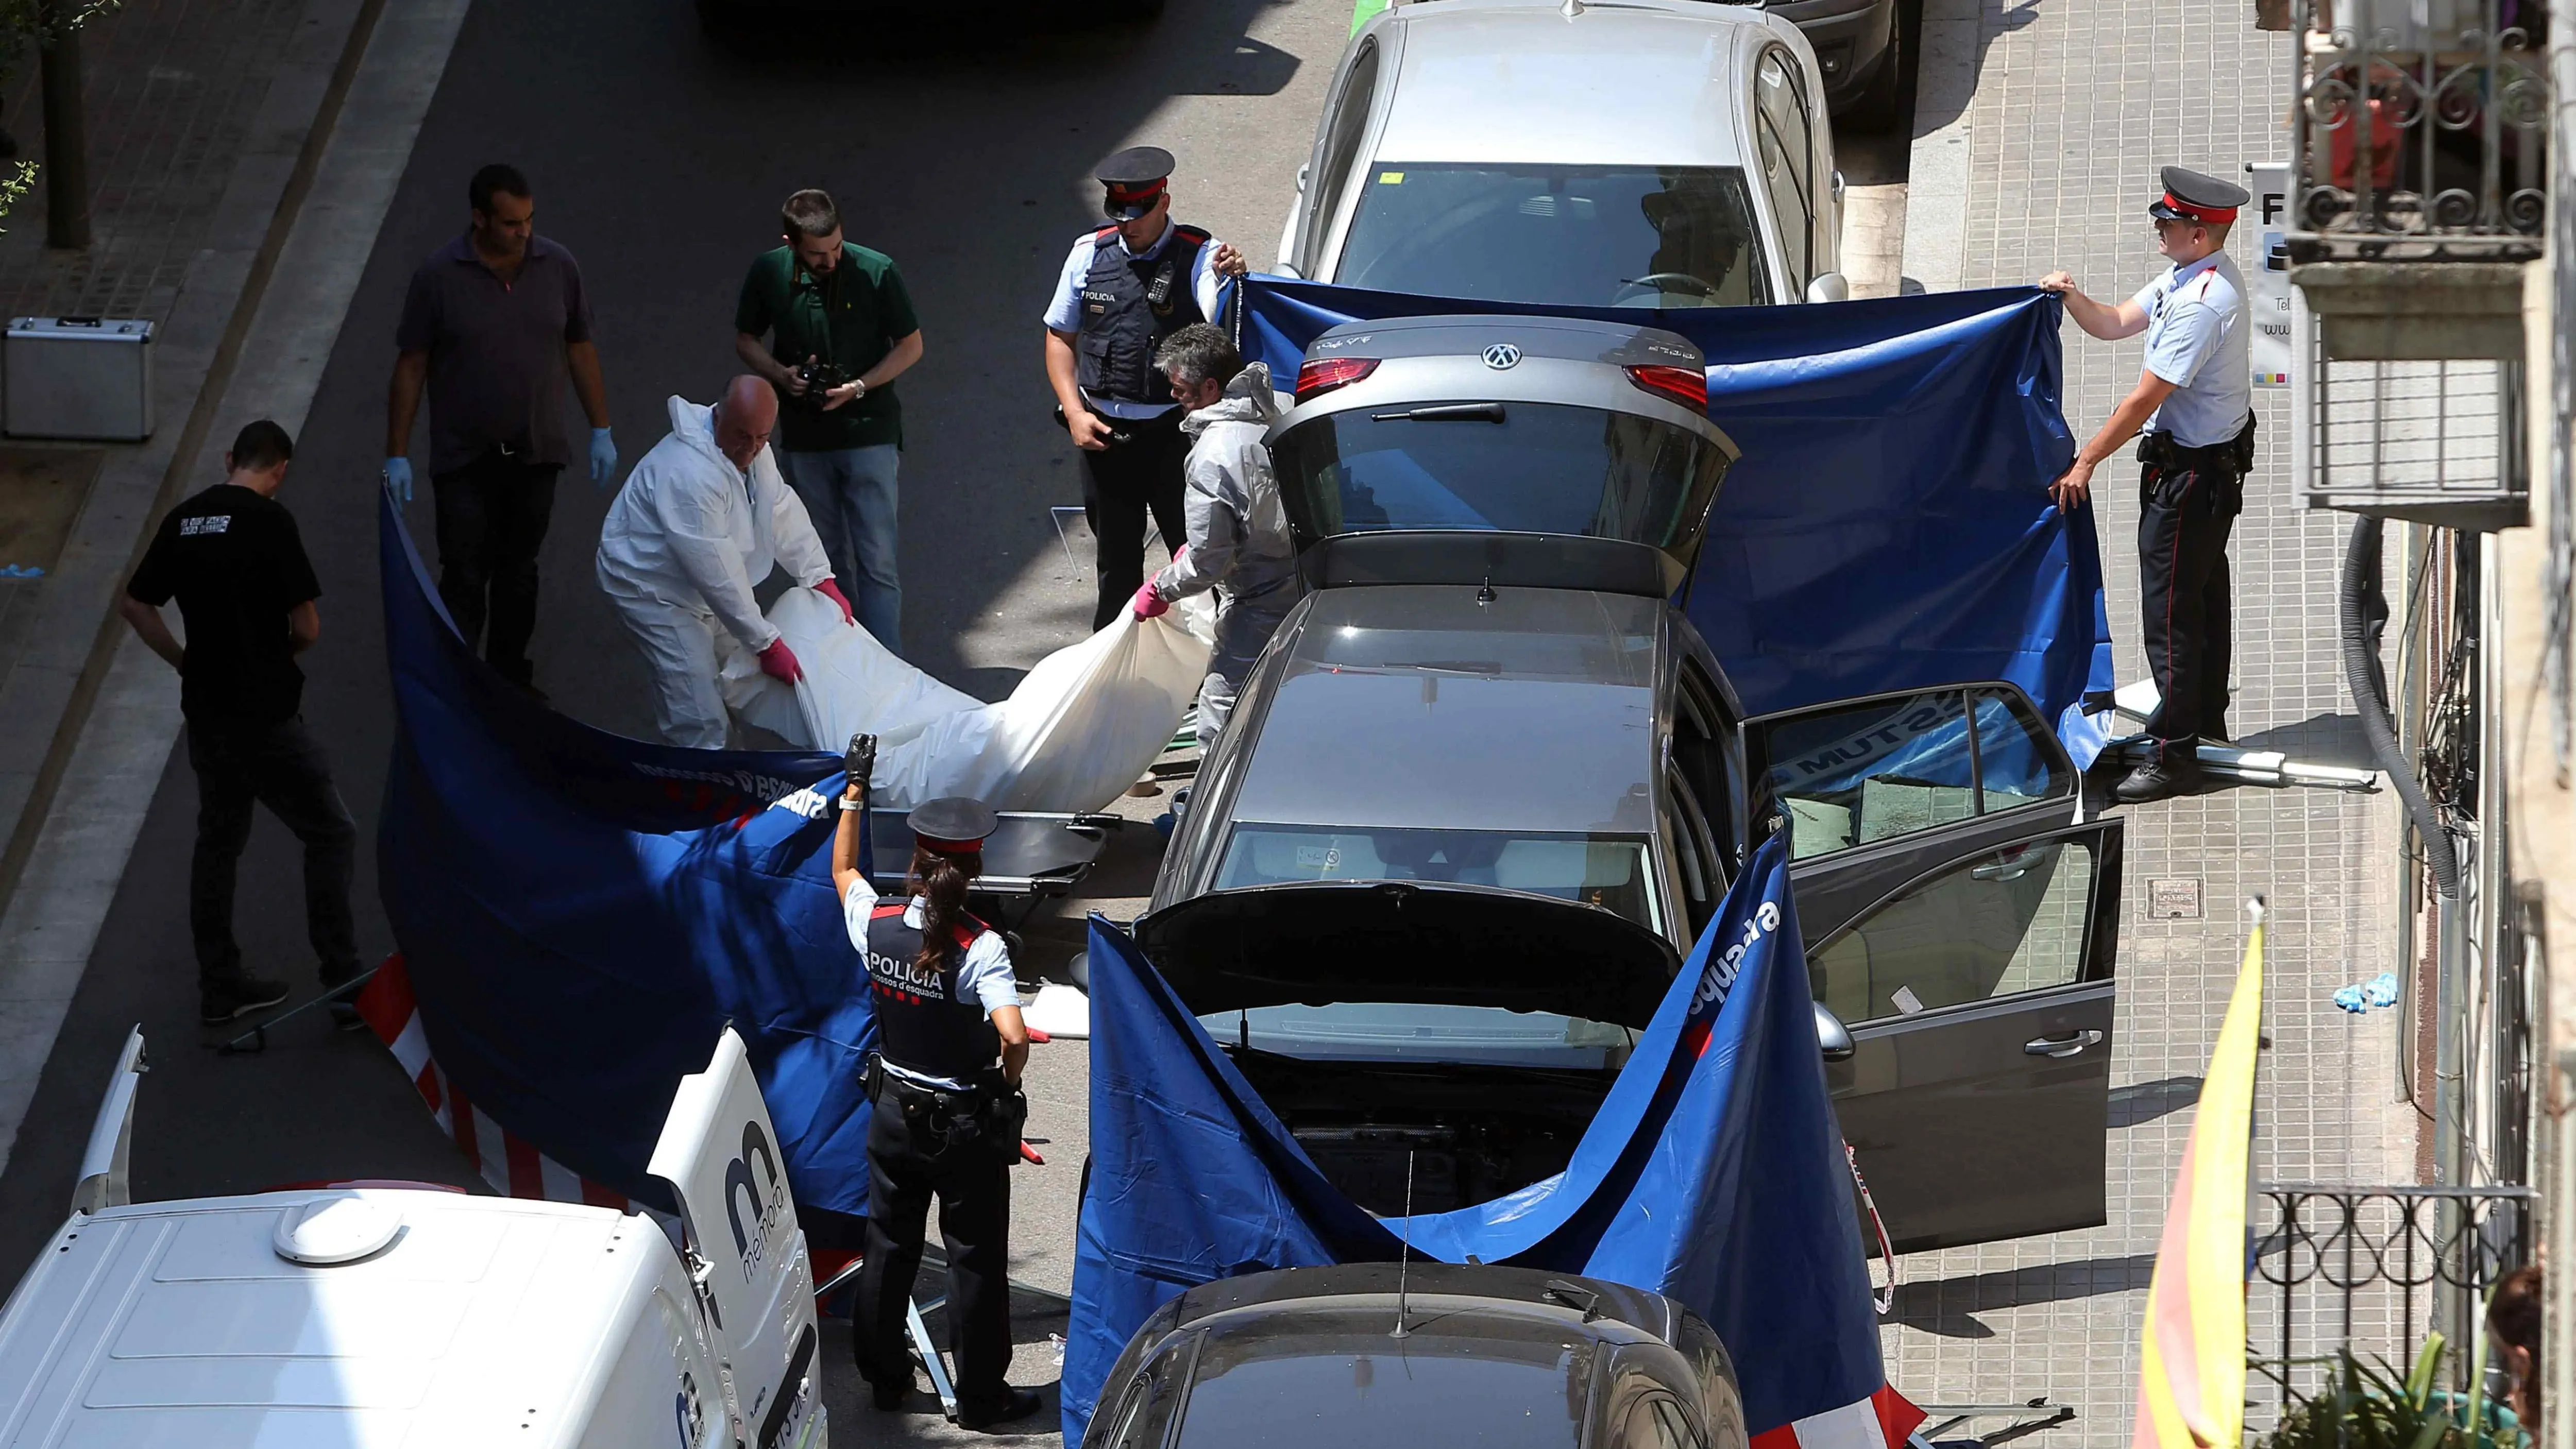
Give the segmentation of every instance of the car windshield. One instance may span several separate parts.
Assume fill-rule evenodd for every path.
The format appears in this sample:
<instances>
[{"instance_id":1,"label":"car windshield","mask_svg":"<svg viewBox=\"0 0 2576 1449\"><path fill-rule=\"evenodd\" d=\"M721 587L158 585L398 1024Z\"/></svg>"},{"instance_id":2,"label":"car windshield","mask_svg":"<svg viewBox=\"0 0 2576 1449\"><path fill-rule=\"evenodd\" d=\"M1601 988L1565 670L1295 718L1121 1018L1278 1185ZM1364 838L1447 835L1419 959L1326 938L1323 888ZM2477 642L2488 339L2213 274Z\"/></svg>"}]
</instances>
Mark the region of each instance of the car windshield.
<instances>
[{"instance_id":1,"label":"car windshield","mask_svg":"<svg viewBox=\"0 0 2576 1449\"><path fill-rule=\"evenodd\" d=\"M1494 887L1583 903L1612 911L1652 931L1659 930L1655 896L1649 885L1645 839L1620 835L1511 834L1485 831L1399 828L1362 829L1245 823L1235 825L1220 871L1217 890L1320 881L1425 881Z\"/></svg>"},{"instance_id":2,"label":"car windshield","mask_svg":"<svg viewBox=\"0 0 2576 1449\"><path fill-rule=\"evenodd\" d=\"M1397 529L1512 531L1614 538L1672 550L1698 531L1728 461L1718 446L1683 426L1624 412L1568 405L1513 402L1470 407L1432 403L1327 413L1302 422L1279 437L1271 455L1284 492L1317 536Z\"/></svg>"},{"instance_id":3,"label":"car windshield","mask_svg":"<svg viewBox=\"0 0 2576 1449\"><path fill-rule=\"evenodd\" d=\"M1422 295L1470 297L1492 302L1664 308L1767 304L1771 299L1743 172L1731 167L1609 168L1437 165L1378 162L1369 170L1334 279L1343 285Z\"/></svg>"},{"instance_id":4,"label":"car windshield","mask_svg":"<svg viewBox=\"0 0 2576 1449\"><path fill-rule=\"evenodd\" d=\"M1294 1315L1292 1333L1263 1322L1211 1333L1201 1347L1176 1438L1176 1449L1301 1449L1328 1444L1347 1449L1411 1449L1423 1445L1472 1445L1479 1449L1574 1449L1581 1442L1595 1353L1591 1341L1550 1324L1476 1324L1477 1332L1446 1332L1439 1314L1398 1341L1388 1338L1389 1314L1307 1312Z\"/></svg>"}]
</instances>

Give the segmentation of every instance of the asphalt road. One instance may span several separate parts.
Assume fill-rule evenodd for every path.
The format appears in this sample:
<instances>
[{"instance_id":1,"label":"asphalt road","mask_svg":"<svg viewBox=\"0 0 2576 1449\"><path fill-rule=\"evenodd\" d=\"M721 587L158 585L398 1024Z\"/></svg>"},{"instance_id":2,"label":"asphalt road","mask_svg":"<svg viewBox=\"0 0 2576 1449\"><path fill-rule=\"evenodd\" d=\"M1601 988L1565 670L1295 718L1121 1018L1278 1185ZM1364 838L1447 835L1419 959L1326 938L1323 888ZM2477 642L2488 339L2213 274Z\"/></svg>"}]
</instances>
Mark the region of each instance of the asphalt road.
<instances>
[{"instance_id":1,"label":"asphalt road","mask_svg":"<svg viewBox=\"0 0 2576 1449\"><path fill-rule=\"evenodd\" d=\"M469 18L327 369L286 491L324 584L324 640L307 658L306 715L328 747L362 830L358 904L362 948L372 961L394 946L376 896L373 839L393 723L381 643L374 504L392 331L410 269L463 225L466 176L491 159L517 163L536 184L538 229L576 253L593 296L619 448L629 465L665 433L668 396L710 400L735 370L729 320L745 266L773 241L778 200L806 184L833 191L856 239L896 257L922 315L928 358L903 381L905 632L916 662L966 691L997 699L1041 656L1086 632L1089 574L1061 546L1048 508L1078 502L1078 464L1049 418L1035 320L1067 245L1092 223L1091 163L1124 145L1155 142L1180 156L1176 208L1267 266L1349 17L1348 0L1181 0L1145 28L1086 28L1010 6L928 7L787 33L747 48L709 45L686 0L485 1ZM13 1279L59 1222L98 1092L128 1026L141 1022L153 1049L137 1122L132 1182L138 1200L242 1192L297 1180L393 1176L482 1188L374 1038L306 1020L280 1030L263 1056L218 1059L197 1022L184 903L195 781L175 751L0 1188L0 1270ZM650 734L646 673L591 579L590 558L609 497L569 475L557 495L535 651L539 684L568 712L621 733ZM1014 1276L1045 1289L1069 1285L1072 1198L1087 1135L1087 1078L1080 1044L1038 1049L1029 1134L1052 1164L1015 1173ZM263 815L243 873L237 925L253 968L312 986L293 841ZM1060 959L1085 907L1131 915L1150 885L1157 837L1134 828L1118 837L1083 901L1030 931L1034 959ZM865 1409L839 1328L827 1330L826 1393L841 1443L965 1439L928 1411L892 1418ZM1051 1384L1060 1309L1031 1294L1018 1302L1016 1383ZM1854 139L1847 168L1902 177L1903 136ZM434 559L426 481L408 522ZM1120 809L1142 820L1164 802L1130 799ZM1054 1433L1053 1401L1028 1429Z\"/></svg>"},{"instance_id":2,"label":"asphalt road","mask_svg":"<svg viewBox=\"0 0 2576 1449\"><path fill-rule=\"evenodd\" d=\"M1179 154L1178 210L1267 265L1349 16L1348 0L1184 0L1150 27L1086 29L1010 7L950 6L796 32L743 51L708 45L686 0L486 1L469 18L331 359L286 490L323 582L324 639L307 657L306 710L363 825L357 910L369 960L394 946L376 897L373 839L393 723L381 643L374 505L392 331L409 271L464 224L466 177L485 161L511 160L535 182L538 228L578 256L595 306L618 443L629 465L666 432L665 398L712 399L732 372L732 304L750 257L773 244L777 202L800 185L830 189L858 239L897 258L923 318L928 359L903 381L906 634L917 662L970 693L999 698L1038 657L1085 632L1090 583L1059 544L1048 507L1078 502L1077 464L1049 419L1035 321L1065 249L1092 221L1091 163L1122 146L1153 141ZM138 1117L132 1181L139 1200L241 1192L295 1180L390 1176L479 1186L381 1047L309 1019L280 1030L264 1056L218 1059L197 1022L184 904L195 781L175 751L0 1188L0 1270L12 1280L59 1222L97 1095L128 1026L141 1022L153 1050ZM590 560L608 497L574 475L562 482L547 550L536 673L559 707L612 730L650 734L646 673L591 580ZM1054 1165L1016 1174L1015 1274L1060 1289L1069 1280L1071 1199L1083 1149L1084 1059L1073 1044L1040 1048L1032 1128ZM294 843L263 815L243 871L238 927L253 968L312 987ZM826 1378L842 1442L941 1435L936 1416L873 1416L841 1371ZM1151 831L1129 831L1099 893L1140 896L1151 867ZM1031 1299L1015 1380L1052 1382L1046 1305ZM431 550L426 480L408 521Z\"/></svg>"}]
</instances>

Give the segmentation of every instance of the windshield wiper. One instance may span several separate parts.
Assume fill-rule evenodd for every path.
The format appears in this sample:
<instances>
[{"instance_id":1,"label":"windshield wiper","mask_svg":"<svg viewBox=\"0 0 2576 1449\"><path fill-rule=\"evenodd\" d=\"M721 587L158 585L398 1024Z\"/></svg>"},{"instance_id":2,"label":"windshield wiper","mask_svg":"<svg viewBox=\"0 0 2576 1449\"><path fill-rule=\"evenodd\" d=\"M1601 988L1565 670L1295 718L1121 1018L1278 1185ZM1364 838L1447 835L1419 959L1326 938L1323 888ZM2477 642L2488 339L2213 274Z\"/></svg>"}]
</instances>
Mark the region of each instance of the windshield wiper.
<instances>
[{"instance_id":1,"label":"windshield wiper","mask_svg":"<svg viewBox=\"0 0 2576 1449\"><path fill-rule=\"evenodd\" d=\"M1504 405L1494 402L1482 402L1424 406L1402 411L1370 414L1371 421L1476 422L1502 424L1507 420Z\"/></svg>"}]
</instances>

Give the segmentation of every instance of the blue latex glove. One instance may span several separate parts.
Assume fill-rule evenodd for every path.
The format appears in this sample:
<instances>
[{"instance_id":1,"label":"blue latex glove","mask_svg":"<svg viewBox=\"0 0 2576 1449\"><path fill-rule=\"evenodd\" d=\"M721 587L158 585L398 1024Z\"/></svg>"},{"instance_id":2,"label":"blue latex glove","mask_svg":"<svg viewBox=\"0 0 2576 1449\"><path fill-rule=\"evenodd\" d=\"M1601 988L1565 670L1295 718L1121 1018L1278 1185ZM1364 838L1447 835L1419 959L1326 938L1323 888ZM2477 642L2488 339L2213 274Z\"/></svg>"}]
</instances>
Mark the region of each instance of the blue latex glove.
<instances>
[{"instance_id":1,"label":"blue latex glove","mask_svg":"<svg viewBox=\"0 0 2576 1449\"><path fill-rule=\"evenodd\" d=\"M2383 1008L2395 1006L2399 995L2399 982L2394 973L2383 973L2361 987L2363 999L2369 1006Z\"/></svg>"},{"instance_id":2,"label":"blue latex glove","mask_svg":"<svg viewBox=\"0 0 2576 1449\"><path fill-rule=\"evenodd\" d=\"M595 485L604 486L614 478L618 459L618 453L611 436L611 428L601 427L591 429L589 449L590 476Z\"/></svg>"},{"instance_id":3,"label":"blue latex glove","mask_svg":"<svg viewBox=\"0 0 2576 1449\"><path fill-rule=\"evenodd\" d=\"M2333 1004L2350 1013L2361 1014L2366 1011L2362 989L2357 985L2346 985L2333 993L2332 998Z\"/></svg>"},{"instance_id":4,"label":"blue latex glove","mask_svg":"<svg viewBox=\"0 0 2576 1449\"><path fill-rule=\"evenodd\" d=\"M391 457L386 460L382 474L383 480L392 492L397 503L407 505L413 498L413 478L412 469L407 457Z\"/></svg>"}]
</instances>

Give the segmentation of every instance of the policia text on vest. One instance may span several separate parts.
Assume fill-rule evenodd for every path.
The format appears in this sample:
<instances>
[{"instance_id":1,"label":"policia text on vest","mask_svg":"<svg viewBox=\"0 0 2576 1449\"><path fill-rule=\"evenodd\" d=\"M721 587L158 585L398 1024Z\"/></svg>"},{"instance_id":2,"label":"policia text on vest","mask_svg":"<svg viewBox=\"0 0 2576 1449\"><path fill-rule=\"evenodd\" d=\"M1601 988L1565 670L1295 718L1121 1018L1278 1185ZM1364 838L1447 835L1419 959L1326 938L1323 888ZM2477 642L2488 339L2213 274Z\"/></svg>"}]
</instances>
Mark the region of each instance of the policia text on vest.
<instances>
[{"instance_id":1,"label":"policia text on vest","mask_svg":"<svg viewBox=\"0 0 2576 1449\"><path fill-rule=\"evenodd\" d=\"M1239 252L1200 229L1173 223L1168 182L1175 158L1158 147L1135 147L1112 156L1098 168L1109 224L1076 239L1043 319L1046 369L1061 422L1085 460L1084 509L1095 540L1096 630L1113 620L1142 582L1147 514L1171 548L1186 536L1182 503L1185 448L1168 382L1151 366L1156 349L1172 332L1217 315L1222 282L1247 270Z\"/></svg>"},{"instance_id":2,"label":"policia text on vest","mask_svg":"<svg viewBox=\"0 0 2576 1449\"><path fill-rule=\"evenodd\" d=\"M908 1403L915 1378L904 1331L924 1244L929 1200L936 1192L949 1268L949 1339L956 1368L957 1421L970 1429L1021 1418L1037 1410L1039 1395L1009 1386L1008 1169L1017 1159L1027 1103L1018 1086L1030 1050L1008 953L1001 937L963 910L967 885L980 872L982 843L999 822L982 802L956 797L925 802L908 816L917 843L908 874L909 901L882 902L858 864L876 741L863 735L852 741L832 865L850 939L865 966L881 1046L868 1066L870 1186L864 1260L853 1324L855 1360L879 1410L898 1411Z\"/></svg>"}]
</instances>

